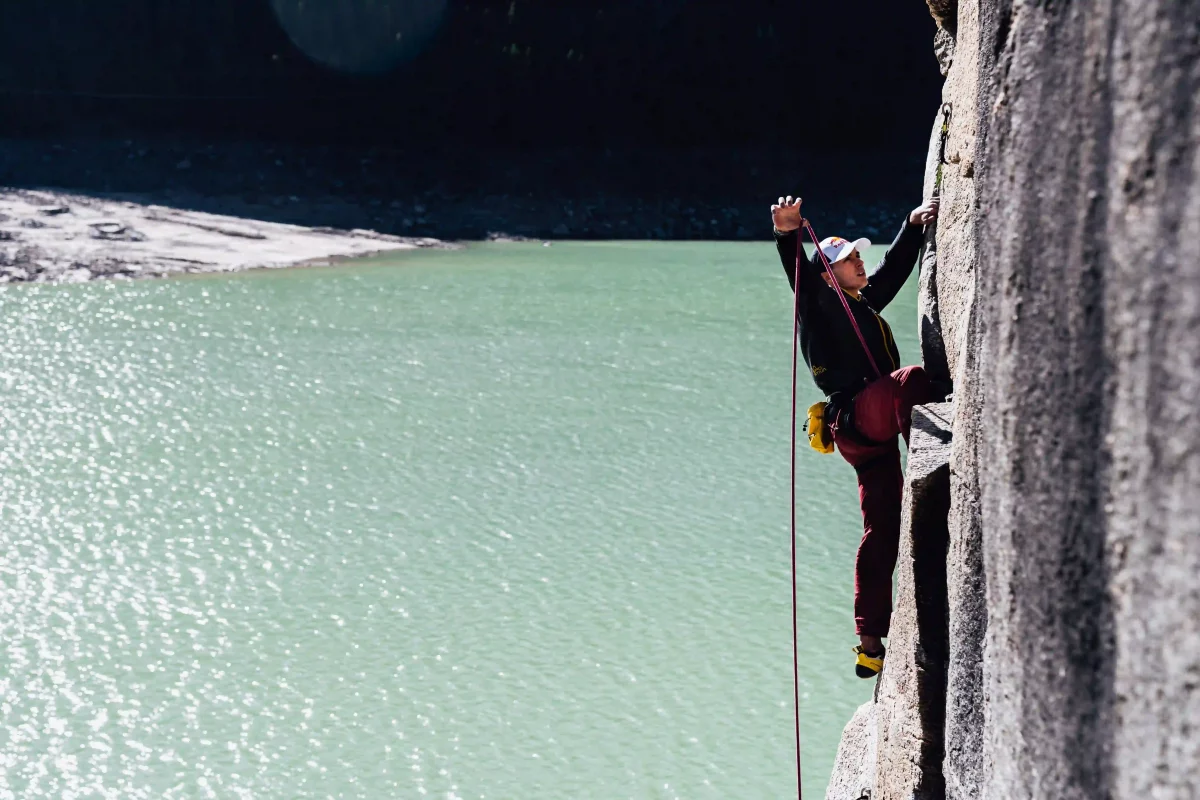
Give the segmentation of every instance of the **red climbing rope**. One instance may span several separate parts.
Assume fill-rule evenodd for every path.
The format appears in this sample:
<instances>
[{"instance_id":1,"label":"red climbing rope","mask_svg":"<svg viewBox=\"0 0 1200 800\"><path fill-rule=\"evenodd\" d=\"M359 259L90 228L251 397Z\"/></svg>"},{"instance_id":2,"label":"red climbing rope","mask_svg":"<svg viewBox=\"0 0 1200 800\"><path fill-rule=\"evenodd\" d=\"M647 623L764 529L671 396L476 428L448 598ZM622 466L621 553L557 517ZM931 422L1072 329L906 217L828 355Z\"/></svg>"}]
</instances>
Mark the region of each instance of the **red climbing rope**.
<instances>
[{"instance_id":1,"label":"red climbing rope","mask_svg":"<svg viewBox=\"0 0 1200 800\"><path fill-rule=\"evenodd\" d=\"M881 379L883 375L879 369L868 346L845 296L845 291L836 280L830 264L822 250L814 230L809 222L805 219L802 224L807 230L814 244L816 252L823 264L830 278L830 284L835 290L877 379ZM893 408L899 433L904 436L905 427L898 403ZM797 252L796 275L802 267L801 257L803 249L797 241ZM797 368L794 362L793 371ZM905 436L906 444L909 439Z\"/></svg>"},{"instance_id":2,"label":"red climbing rope","mask_svg":"<svg viewBox=\"0 0 1200 800\"><path fill-rule=\"evenodd\" d=\"M799 307L800 297L799 286L804 267L804 250L798 239L796 250L796 262L794 276L793 343L791 380L790 495L791 583L792 594L793 672L794 708L797 784L797 799L802 800L802 778L800 725L797 602L796 521L796 462L797 440L797 390L799 343ZM806 220L803 224L816 246L816 251L831 279L830 284L836 291L857 336L877 377L882 377L863 335L857 323L841 288L833 274L831 266L822 251L814 230Z\"/></svg>"},{"instance_id":3,"label":"red climbing rope","mask_svg":"<svg viewBox=\"0 0 1200 800\"><path fill-rule=\"evenodd\" d=\"M814 230L806 219L803 224L807 230L816 248L816 252L829 275L831 285L835 290L875 374L877 378L881 378L882 374L878 367L850 308L844 292L834 275L830 264L822 250ZM804 250L797 241L797 271L800 267L800 256Z\"/></svg>"},{"instance_id":4,"label":"red climbing rope","mask_svg":"<svg viewBox=\"0 0 1200 800\"><path fill-rule=\"evenodd\" d=\"M801 751L800 728L798 647L797 608L796 516L797 387L799 336L799 308L802 246L797 236L797 262L794 277L793 344L791 380L791 428L790 469L791 481L790 504L791 565L793 650L793 674L797 787L797 799L802 799L801 776Z\"/></svg>"}]
</instances>

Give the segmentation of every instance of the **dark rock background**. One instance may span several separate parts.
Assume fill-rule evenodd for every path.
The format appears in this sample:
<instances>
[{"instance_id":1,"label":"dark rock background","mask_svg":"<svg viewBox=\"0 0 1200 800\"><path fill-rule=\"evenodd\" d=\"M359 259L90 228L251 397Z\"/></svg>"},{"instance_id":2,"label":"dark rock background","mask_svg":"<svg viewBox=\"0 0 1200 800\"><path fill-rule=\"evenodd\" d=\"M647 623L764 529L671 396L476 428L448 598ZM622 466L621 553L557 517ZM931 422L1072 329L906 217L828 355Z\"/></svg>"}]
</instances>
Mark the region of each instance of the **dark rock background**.
<instances>
[{"instance_id":1,"label":"dark rock background","mask_svg":"<svg viewBox=\"0 0 1200 800\"><path fill-rule=\"evenodd\" d=\"M548 237L750 238L763 235L766 206L781 192L801 192L812 204L821 228L889 237L901 213L919 203L925 129L938 101L938 70L929 46L936 27L921 3L820 4L795 0L582 0L570 3L542 0L117 0L113 2L10 0L0 26L0 184L65 186L100 191L168 191L271 208L277 201L308 223L343 224L318 218L334 206L353 223L400 234L474 238L497 232Z\"/></svg>"},{"instance_id":2,"label":"dark rock background","mask_svg":"<svg viewBox=\"0 0 1200 800\"><path fill-rule=\"evenodd\" d=\"M762 144L871 146L904 142L916 153L923 149L923 122L939 99L936 66L929 47L935 27L921 3L862 2L842 7L795 0L574 0L305 0L116 0L112 2L9 0L0 29L0 81L11 109L2 122L7 131L67 124L100 128L118 124L190 132L260 134L275 139L382 144L452 139L471 145L604 146L622 145L697 146ZM335 27L322 52L343 52L350 64L378 38L362 14L367 7L384 7L398 34L429 29L431 15L443 18L429 39L400 52L408 57L389 70L337 71L307 57L279 22L275 8L288 9L287 16ZM820 124L801 86L823 112L843 103L838 124ZM37 101L20 93L46 91Z\"/></svg>"}]
</instances>

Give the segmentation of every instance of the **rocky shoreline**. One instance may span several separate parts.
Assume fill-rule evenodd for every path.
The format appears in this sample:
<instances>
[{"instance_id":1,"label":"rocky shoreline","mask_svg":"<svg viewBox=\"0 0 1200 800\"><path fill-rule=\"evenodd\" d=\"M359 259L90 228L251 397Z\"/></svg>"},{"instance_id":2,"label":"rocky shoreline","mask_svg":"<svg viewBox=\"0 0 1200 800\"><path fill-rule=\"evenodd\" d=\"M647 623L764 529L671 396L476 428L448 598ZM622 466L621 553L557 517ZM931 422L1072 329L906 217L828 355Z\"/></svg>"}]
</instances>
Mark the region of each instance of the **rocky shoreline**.
<instances>
[{"instance_id":1,"label":"rocky shoreline","mask_svg":"<svg viewBox=\"0 0 1200 800\"><path fill-rule=\"evenodd\" d=\"M210 273L311 264L393 250L446 245L438 240L398 237L362 229L313 228L143 203L117 197L102 197L42 190L0 189L0 283L71 283L103 278L122 279L165 276L176 273Z\"/></svg>"},{"instance_id":2,"label":"rocky shoreline","mask_svg":"<svg viewBox=\"0 0 1200 800\"><path fill-rule=\"evenodd\" d=\"M156 251L147 228L189 215L220 216L198 224L235 229L243 223L274 242L296 237L296 261L405 246L430 246L446 241L505 239L580 239L769 240L767 207L781 191L809 192L806 211L822 231L889 239L905 211L920 201L921 155L908 158L889 153L842 155L744 149L658 150L635 148L482 151L444 146L369 148L92 137L70 139L0 140L0 216L0 269L8 281L76 279L114 275L146 275L277 265L284 255L259 263L263 240L214 233L213 247L225 254L211 261L167 250ZM84 225L62 227L73 218L46 216L46 208L60 206L87 210ZM154 239L169 247L174 239L158 228ZM122 225L148 237L144 242L120 231ZM104 247L80 248L81 240L104 243Z\"/></svg>"}]
</instances>

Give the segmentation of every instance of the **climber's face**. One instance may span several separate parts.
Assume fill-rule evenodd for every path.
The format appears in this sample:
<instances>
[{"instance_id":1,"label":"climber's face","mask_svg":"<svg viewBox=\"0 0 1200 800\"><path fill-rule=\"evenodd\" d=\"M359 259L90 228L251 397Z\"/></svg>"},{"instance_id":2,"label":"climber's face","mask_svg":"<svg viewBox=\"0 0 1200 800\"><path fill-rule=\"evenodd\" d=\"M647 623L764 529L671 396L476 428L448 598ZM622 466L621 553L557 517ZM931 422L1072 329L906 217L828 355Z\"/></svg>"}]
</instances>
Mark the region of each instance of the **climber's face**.
<instances>
[{"instance_id":1,"label":"climber's face","mask_svg":"<svg viewBox=\"0 0 1200 800\"><path fill-rule=\"evenodd\" d=\"M864 262L856 248L850 254L831 265L834 274L840 287L848 292L856 294L868 285L868 280ZM829 283L829 274L824 274L825 281Z\"/></svg>"}]
</instances>

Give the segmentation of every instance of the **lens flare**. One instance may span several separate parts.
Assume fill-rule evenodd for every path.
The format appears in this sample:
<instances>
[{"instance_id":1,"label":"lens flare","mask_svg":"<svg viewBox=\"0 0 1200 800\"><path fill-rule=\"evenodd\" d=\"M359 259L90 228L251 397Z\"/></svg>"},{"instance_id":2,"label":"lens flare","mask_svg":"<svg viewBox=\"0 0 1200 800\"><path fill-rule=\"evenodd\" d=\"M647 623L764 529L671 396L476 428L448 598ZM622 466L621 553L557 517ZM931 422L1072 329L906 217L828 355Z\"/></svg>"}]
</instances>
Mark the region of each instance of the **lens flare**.
<instances>
[{"instance_id":1,"label":"lens flare","mask_svg":"<svg viewBox=\"0 0 1200 800\"><path fill-rule=\"evenodd\" d=\"M271 4L279 22L294 44L312 60L339 71L361 74L377 74L388 71L418 55L436 34L445 15L447 0L272 0Z\"/></svg>"}]
</instances>

